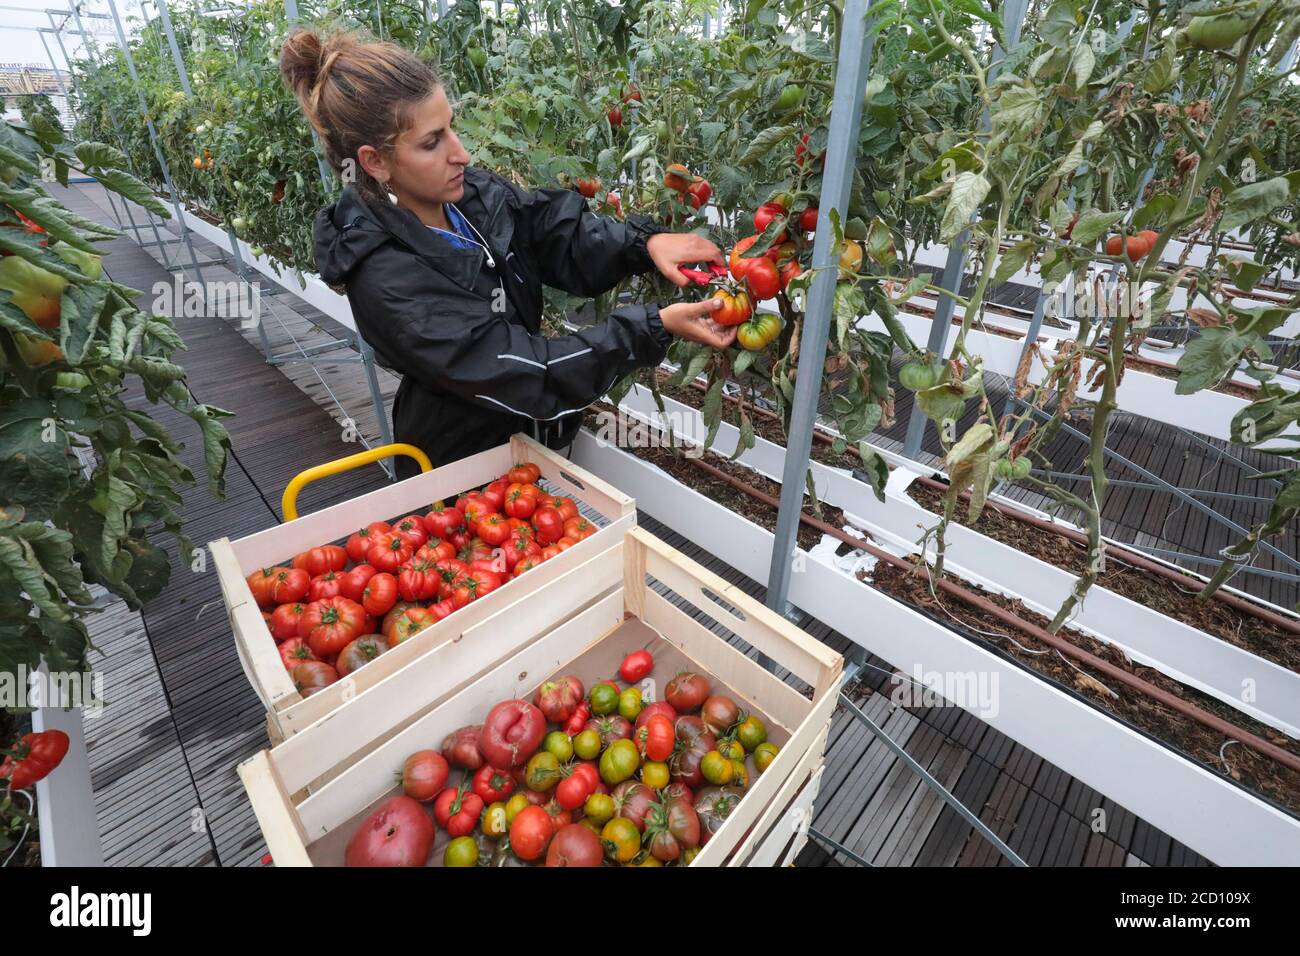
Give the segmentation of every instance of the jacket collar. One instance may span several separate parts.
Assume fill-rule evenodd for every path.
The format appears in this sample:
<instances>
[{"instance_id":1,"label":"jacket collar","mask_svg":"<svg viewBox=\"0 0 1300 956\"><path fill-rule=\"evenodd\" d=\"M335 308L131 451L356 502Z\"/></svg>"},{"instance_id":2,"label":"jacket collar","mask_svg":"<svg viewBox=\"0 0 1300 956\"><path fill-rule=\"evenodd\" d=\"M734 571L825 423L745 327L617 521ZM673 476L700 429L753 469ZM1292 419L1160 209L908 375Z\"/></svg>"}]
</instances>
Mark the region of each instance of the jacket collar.
<instances>
[{"instance_id":1,"label":"jacket collar","mask_svg":"<svg viewBox=\"0 0 1300 956\"><path fill-rule=\"evenodd\" d=\"M347 185L334 204L317 212L314 237L317 266L326 283L345 284L349 274L376 249L390 241L400 242L428 264L468 291L473 291L486 257L481 247L475 244L459 249L448 240L423 224L414 213L386 202L367 202L352 185ZM497 263L503 263L513 237L513 220L506 206L506 190L485 171L468 166L465 172L465 193L457 207L480 233Z\"/></svg>"}]
</instances>

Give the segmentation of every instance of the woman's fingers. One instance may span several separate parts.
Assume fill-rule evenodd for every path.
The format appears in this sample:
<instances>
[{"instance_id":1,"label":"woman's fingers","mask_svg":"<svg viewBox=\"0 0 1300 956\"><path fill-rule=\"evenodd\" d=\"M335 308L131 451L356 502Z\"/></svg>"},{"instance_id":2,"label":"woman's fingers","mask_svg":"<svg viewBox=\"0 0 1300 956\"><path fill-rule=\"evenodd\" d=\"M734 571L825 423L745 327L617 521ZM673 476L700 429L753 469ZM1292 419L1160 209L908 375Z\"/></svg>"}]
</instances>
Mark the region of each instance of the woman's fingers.
<instances>
[{"instance_id":1,"label":"woman's fingers","mask_svg":"<svg viewBox=\"0 0 1300 956\"><path fill-rule=\"evenodd\" d=\"M723 262L721 251L712 241L693 233L660 233L650 237L647 243L647 250L660 273L680 288L686 286L690 280L679 272L678 266L706 262Z\"/></svg>"},{"instance_id":2,"label":"woman's fingers","mask_svg":"<svg viewBox=\"0 0 1300 956\"><path fill-rule=\"evenodd\" d=\"M736 333L735 327L720 326L712 317L721 306L721 300L711 298L691 303L676 303L660 308L660 317L666 330L675 336L725 349L734 341Z\"/></svg>"}]
</instances>

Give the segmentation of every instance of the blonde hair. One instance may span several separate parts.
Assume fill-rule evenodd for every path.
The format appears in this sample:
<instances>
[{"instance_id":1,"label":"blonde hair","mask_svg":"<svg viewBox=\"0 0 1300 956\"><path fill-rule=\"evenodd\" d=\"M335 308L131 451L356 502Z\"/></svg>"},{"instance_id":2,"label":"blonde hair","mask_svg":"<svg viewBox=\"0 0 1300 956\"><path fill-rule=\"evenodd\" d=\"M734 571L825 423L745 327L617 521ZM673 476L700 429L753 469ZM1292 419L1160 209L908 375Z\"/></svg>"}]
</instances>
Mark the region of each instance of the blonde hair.
<instances>
[{"instance_id":1,"label":"blonde hair","mask_svg":"<svg viewBox=\"0 0 1300 956\"><path fill-rule=\"evenodd\" d=\"M309 27L298 29L285 39L280 52L280 71L322 143L330 166L341 175L344 162L350 159L355 166L355 182L362 194L372 199L384 197L386 190L361 167L356 155L361 146L370 145L380 151L391 150L400 136L411 126L411 108L434 93L443 82L436 68L394 43L376 41L356 31L339 30L323 33Z\"/></svg>"}]
</instances>

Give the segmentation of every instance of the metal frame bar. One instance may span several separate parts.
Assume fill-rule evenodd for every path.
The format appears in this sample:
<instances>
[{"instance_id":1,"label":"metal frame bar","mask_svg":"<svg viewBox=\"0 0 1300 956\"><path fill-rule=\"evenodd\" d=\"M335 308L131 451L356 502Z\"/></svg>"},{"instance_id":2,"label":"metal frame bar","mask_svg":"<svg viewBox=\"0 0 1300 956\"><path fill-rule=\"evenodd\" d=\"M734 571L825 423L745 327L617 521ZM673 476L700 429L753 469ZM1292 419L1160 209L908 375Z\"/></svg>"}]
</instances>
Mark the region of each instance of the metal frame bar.
<instances>
[{"instance_id":1,"label":"metal frame bar","mask_svg":"<svg viewBox=\"0 0 1300 956\"><path fill-rule=\"evenodd\" d=\"M1184 561L1217 567L1222 563L1222 559L1194 555L1169 549L1146 545L1129 544L1125 547L1143 551L1151 555L1177 561ZM1243 563L1236 568L1234 574L1254 574L1264 577L1273 578L1292 583L1300 583L1300 575L1266 568L1259 568Z\"/></svg>"},{"instance_id":2,"label":"metal frame bar","mask_svg":"<svg viewBox=\"0 0 1300 956\"><path fill-rule=\"evenodd\" d=\"M1243 536L1249 532L1231 520L1148 470L1108 447L1103 447L1103 452L1106 457L1136 472L1172 494L1188 505ZM1300 562L1281 551L1271 544L1261 540L1258 545L1289 565L1300 569ZM1050 420L1050 414L1012 395L1012 401L1019 405L1030 407L1033 413L1041 418ZM1062 420L1058 426L1068 433L1084 441L1088 441L1088 436Z\"/></svg>"},{"instance_id":3,"label":"metal frame bar","mask_svg":"<svg viewBox=\"0 0 1300 956\"><path fill-rule=\"evenodd\" d=\"M767 583L766 604L786 616L791 613L788 594L799 515L802 509L806 475L822 381L822 359L828 342L836 276L829 216L831 209L844 210L848 204L853 172L852 164L860 129L863 99L875 37L868 29L866 0L847 0L843 14L826 159L812 261L816 273L810 288L803 326L802 360L797 378L782 478L781 497ZM760 664L770 667L772 662L760 655Z\"/></svg>"},{"instance_id":4,"label":"metal frame bar","mask_svg":"<svg viewBox=\"0 0 1300 956\"><path fill-rule=\"evenodd\" d=\"M840 701L849 713L865 725L874 736L921 778L924 783L969 823L1008 860L1016 867L1027 867L1027 863L1021 858L979 818L934 777L911 755L858 707L848 695L841 691L839 695Z\"/></svg>"},{"instance_id":5,"label":"metal frame bar","mask_svg":"<svg viewBox=\"0 0 1300 956\"><path fill-rule=\"evenodd\" d=\"M1156 493L1171 493L1180 492L1195 496L1221 498L1267 504L1271 504L1273 499L1259 496L1193 489L1171 484L1169 488L1154 486L1147 482L1107 477L1107 484L1143 489ZM1091 482L1091 475L1038 469L1032 469L1031 474L1052 479L1061 479L1072 481Z\"/></svg>"}]
</instances>

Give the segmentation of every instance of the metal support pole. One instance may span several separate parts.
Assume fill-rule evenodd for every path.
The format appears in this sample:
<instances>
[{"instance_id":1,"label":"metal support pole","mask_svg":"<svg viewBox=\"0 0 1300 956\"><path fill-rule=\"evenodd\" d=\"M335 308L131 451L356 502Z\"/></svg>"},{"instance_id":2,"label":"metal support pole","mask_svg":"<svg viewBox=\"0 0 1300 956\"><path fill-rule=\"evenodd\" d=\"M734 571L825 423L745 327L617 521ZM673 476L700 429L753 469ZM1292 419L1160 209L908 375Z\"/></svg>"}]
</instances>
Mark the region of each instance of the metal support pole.
<instances>
[{"instance_id":1,"label":"metal support pole","mask_svg":"<svg viewBox=\"0 0 1300 956\"><path fill-rule=\"evenodd\" d=\"M38 29L37 31L50 63L54 72L55 79L66 101L68 97L67 88L62 78L62 73L52 55L52 53L45 38L43 29ZM74 76L74 88L76 88L76 81ZM80 97L80 93L78 88L78 97Z\"/></svg>"},{"instance_id":2,"label":"metal support pole","mask_svg":"<svg viewBox=\"0 0 1300 956\"><path fill-rule=\"evenodd\" d=\"M1183 561L1217 567L1222 563L1222 559L1218 557L1211 558L1148 545L1127 544L1126 547L1157 557L1165 558L1175 561ZM1240 563L1233 574L1250 574L1279 580L1293 584L1300 583L1300 575L1264 568L1258 568Z\"/></svg>"},{"instance_id":3,"label":"metal support pole","mask_svg":"<svg viewBox=\"0 0 1300 956\"><path fill-rule=\"evenodd\" d=\"M99 60L99 52L93 35L85 31L80 12L81 0L75 0L71 4L71 10L78 29L84 37L89 49L90 57L92 61L98 64ZM102 17L105 15L94 15L98 17Z\"/></svg>"},{"instance_id":4,"label":"metal support pole","mask_svg":"<svg viewBox=\"0 0 1300 956\"><path fill-rule=\"evenodd\" d=\"M182 231L182 238L187 248L199 282L206 282L194 251L190 236L190 232L184 220L179 202L178 192L171 178L168 163L159 144L155 125L149 115L148 106L141 88L139 75L136 69L116 5L115 0L108 0L118 39L131 77L135 87L141 112L145 119L150 139L167 187L176 220Z\"/></svg>"},{"instance_id":5,"label":"metal support pole","mask_svg":"<svg viewBox=\"0 0 1300 956\"><path fill-rule=\"evenodd\" d=\"M924 783L969 823L1007 859L1015 866L1026 867L1026 863L977 816L935 778L901 746L891 739L886 732L861 710L847 694L841 692L839 696L841 704L893 753L898 757L914 772L921 777Z\"/></svg>"},{"instance_id":6,"label":"metal support pole","mask_svg":"<svg viewBox=\"0 0 1300 956\"><path fill-rule=\"evenodd\" d=\"M849 199L867 77L872 59L873 38L868 32L865 0L846 0L835 81L826 160L812 260L815 275L810 288L802 333L803 337L783 473L780 505L767 583L766 604L787 616L792 611L787 598L817 409L837 277L838 251L831 248L830 210L845 211ZM759 663L769 667L770 663L760 655Z\"/></svg>"},{"instance_id":7,"label":"metal support pole","mask_svg":"<svg viewBox=\"0 0 1300 956\"><path fill-rule=\"evenodd\" d=\"M970 229L965 229L954 239L949 247L941 284L942 289L949 292L957 292L965 270L966 252L970 237ZM941 295L936 306L927 345L929 352L942 356L946 346L956 301L949 295ZM1008 0L1003 11L1003 28L1009 46L1014 46L1019 40L1029 0ZM918 404L914 404L910 415L903 451L904 456L913 459L918 458L924 436L927 419ZM1005 55L1001 47L995 44L992 51L988 76L990 82L996 75L998 65ZM991 122L986 109L981 120L982 134L988 131ZM989 255L996 255L998 250L990 250Z\"/></svg>"}]
</instances>

